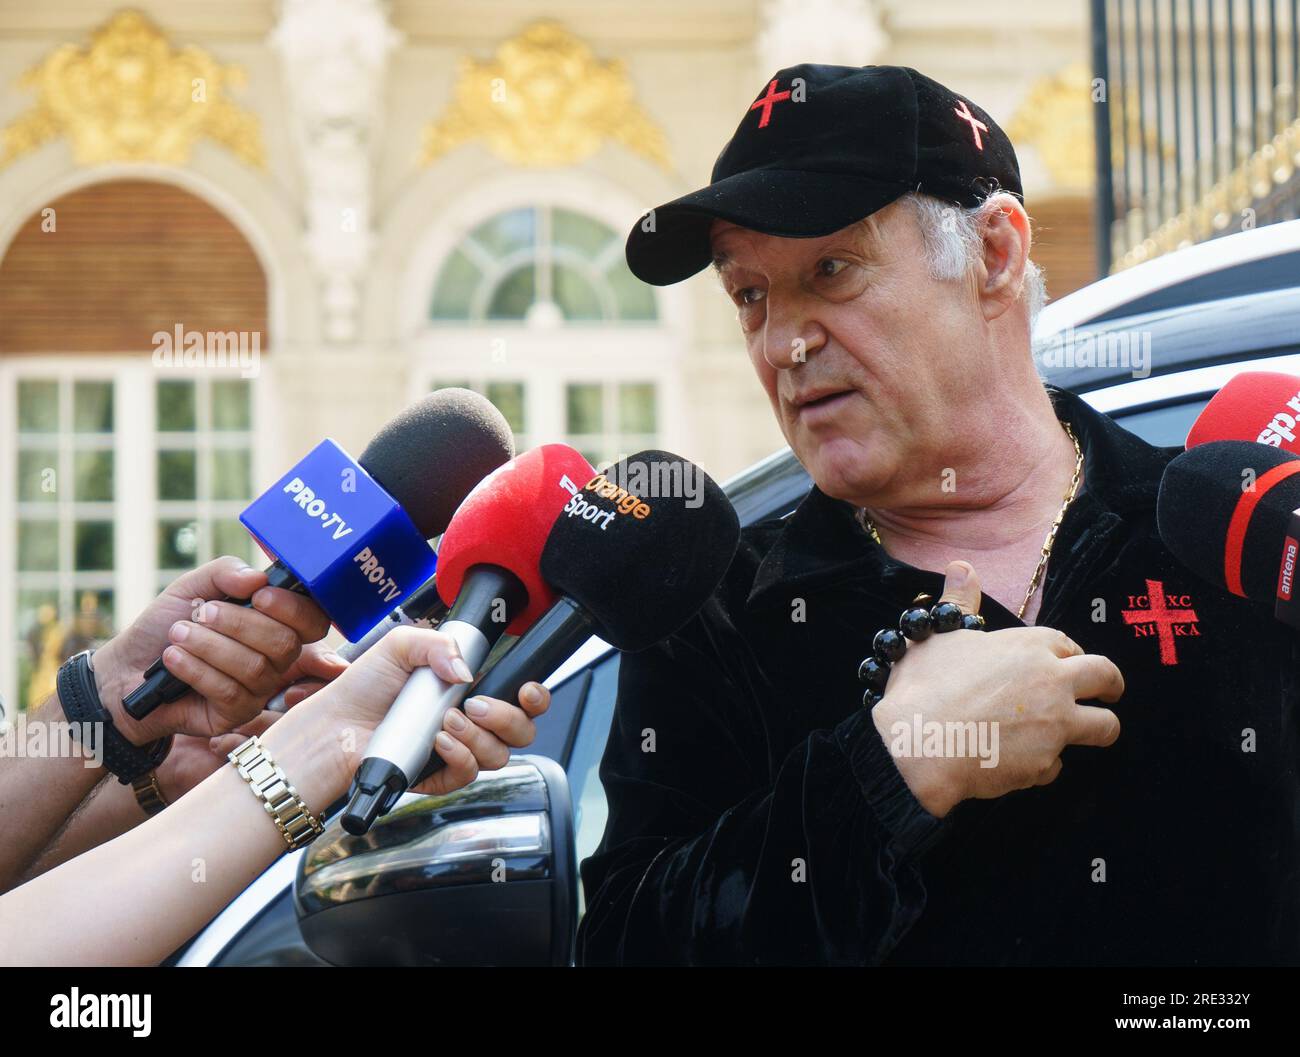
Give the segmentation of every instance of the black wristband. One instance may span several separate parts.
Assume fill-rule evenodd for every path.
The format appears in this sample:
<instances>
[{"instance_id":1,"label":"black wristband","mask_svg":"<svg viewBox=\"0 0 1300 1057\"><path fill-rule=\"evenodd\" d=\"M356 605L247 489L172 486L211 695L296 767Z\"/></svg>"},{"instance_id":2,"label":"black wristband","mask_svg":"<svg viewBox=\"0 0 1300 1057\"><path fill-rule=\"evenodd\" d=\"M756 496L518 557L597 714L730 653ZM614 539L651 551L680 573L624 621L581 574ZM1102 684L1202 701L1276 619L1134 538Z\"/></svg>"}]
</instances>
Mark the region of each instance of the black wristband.
<instances>
[{"instance_id":1,"label":"black wristband","mask_svg":"<svg viewBox=\"0 0 1300 1057\"><path fill-rule=\"evenodd\" d=\"M125 785L154 770L171 750L172 738L167 736L145 746L135 746L116 730L112 717L100 700L89 658L89 651L71 657L58 671L56 684L58 696L66 718L80 730L79 739L86 748L95 749L95 730L100 732L104 767Z\"/></svg>"}]
</instances>

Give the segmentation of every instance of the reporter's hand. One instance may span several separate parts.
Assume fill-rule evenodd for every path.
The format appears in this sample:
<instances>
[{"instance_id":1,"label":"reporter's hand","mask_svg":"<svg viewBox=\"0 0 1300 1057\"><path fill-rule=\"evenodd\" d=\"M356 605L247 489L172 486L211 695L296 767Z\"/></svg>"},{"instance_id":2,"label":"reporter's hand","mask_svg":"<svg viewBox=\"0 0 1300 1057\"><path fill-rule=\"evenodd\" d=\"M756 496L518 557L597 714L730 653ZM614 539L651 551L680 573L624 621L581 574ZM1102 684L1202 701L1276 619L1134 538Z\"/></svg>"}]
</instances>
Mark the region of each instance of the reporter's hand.
<instances>
[{"instance_id":1,"label":"reporter's hand","mask_svg":"<svg viewBox=\"0 0 1300 1057\"><path fill-rule=\"evenodd\" d=\"M290 744L295 755L302 756L301 745L311 744L315 771L324 768L313 792L327 804L346 790L374 732L415 668L427 666L448 683L473 681L453 638L439 631L400 626L391 631L338 678L286 714L271 730L268 745ZM466 712L450 709L432 748L448 765L413 790L420 793L443 794L468 784L483 770L494 770L506 765L511 749L528 746L536 735L534 720L548 709L551 695L542 685L530 682L521 689L518 705L490 698L472 698L465 702ZM227 753L243 740L233 735L212 740L213 751Z\"/></svg>"},{"instance_id":2,"label":"reporter's hand","mask_svg":"<svg viewBox=\"0 0 1300 1057\"><path fill-rule=\"evenodd\" d=\"M332 679L347 666L340 658L317 664L314 672L294 674L303 645L321 639L329 629L328 619L312 600L295 592L267 586L266 575L235 558L223 556L178 578L127 628L94 653L94 668L101 699L121 732L136 745L173 733L210 737L236 729L259 715L266 701L300 674ZM121 699L134 688L161 652L167 669L194 688L176 701L162 705L142 720L133 720L121 707ZM253 599L250 609L218 600L225 597Z\"/></svg>"},{"instance_id":3,"label":"reporter's hand","mask_svg":"<svg viewBox=\"0 0 1300 1057\"><path fill-rule=\"evenodd\" d=\"M156 772L158 783L168 804L175 802L228 762L227 753L252 736L265 734L283 713L264 711L226 737L232 738L230 748L223 752L216 751L213 746L226 738L212 738L189 735L176 735L171 750Z\"/></svg>"},{"instance_id":4,"label":"reporter's hand","mask_svg":"<svg viewBox=\"0 0 1300 1057\"><path fill-rule=\"evenodd\" d=\"M1119 718L1110 709L1080 704L1081 700L1117 701L1125 689L1122 675L1110 659L1086 653L1064 633L1044 626L986 632L961 630L934 635L920 643L911 643L889 677L884 698L872 709L875 724L887 746L891 745L895 723L912 727L916 715L924 722L995 723L998 734L997 765L983 768L978 756L950 757L895 756L896 765L916 797L931 814L941 818L964 798L996 798L1012 791L1052 782L1061 771L1060 753L1067 744L1110 746L1120 734ZM943 601L956 601L966 613L977 612L981 595L978 580L970 564L956 561L948 566Z\"/></svg>"},{"instance_id":5,"label":"reporter's hand","mask_svg":"<svg viewBox=\"0 0 1300 1057\"><path fill-rule=\"evenodd\" d=\"M171 751L156 771L159 784L168 803L172 803L228 762L228 753L252 736L265 734L284 713L261 710L249 721L236 728L228 737L176 735ZM298 660L285 675L285 683L290 684L286 692L286 704L291 708L318 690L346 668L347 662L318 643L304 647Z\"/></svg>"}]
</instances>

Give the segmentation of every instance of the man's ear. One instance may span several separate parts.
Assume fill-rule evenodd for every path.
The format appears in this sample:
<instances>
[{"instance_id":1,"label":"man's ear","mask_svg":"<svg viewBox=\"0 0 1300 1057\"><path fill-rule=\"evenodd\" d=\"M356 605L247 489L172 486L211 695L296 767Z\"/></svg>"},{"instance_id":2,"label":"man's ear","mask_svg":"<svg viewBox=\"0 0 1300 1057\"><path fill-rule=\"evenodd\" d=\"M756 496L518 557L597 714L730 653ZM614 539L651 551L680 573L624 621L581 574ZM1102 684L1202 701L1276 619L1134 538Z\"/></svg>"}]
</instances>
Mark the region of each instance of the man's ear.
<instances>
[{"instance_id":1,"label":"man's ear","mask_svg":"<svg viewBox=\"0 0 1300 1057\"><path fill-rule=\"evenodd\" d=\"M986 320L994 320L1019 300L1031 243L1030 223L1021 203L1011 195L1003 193L992 197L981 230L981 270L978 293L983 314Z\"/></svg>"}]
</instances>

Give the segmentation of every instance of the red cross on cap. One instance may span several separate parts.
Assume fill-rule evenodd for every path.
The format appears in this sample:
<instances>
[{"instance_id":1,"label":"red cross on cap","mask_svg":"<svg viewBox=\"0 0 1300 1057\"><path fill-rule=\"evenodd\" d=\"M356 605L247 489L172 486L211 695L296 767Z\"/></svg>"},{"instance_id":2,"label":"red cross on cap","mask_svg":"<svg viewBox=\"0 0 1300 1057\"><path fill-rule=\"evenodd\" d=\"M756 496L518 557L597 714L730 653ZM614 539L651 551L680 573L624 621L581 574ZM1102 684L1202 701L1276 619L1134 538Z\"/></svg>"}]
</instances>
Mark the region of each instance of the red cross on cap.
<instances>
[{"instance_id":1,"label":"red cross on cap","mask_svg":"<svg viewBox=\"0 0 1300 1057\"><path fill-rule=\"evenodd\" d=\"M988 126L981 122L972 114L964 100L958 99L960 106L953 111L962 119L970 123L975 145L981 152L983 148L980 135L980 131L988 132Z\"/></svg>"},{"instance_id":2,"label":"red cross on cap","mask_svg":"<svg viewBox=\"0 0 1300 1057\"><path fill-rule=\"evenodd\" d=\"M769 124L772 108L776 102L787 100L792 96L789 90L781 92L776 91L778 80L774 78L768 86L766 95L753 103L749 109L751 111L762 108L763 112L757 127L764 128Z\"/></svg>"}]
</instances>

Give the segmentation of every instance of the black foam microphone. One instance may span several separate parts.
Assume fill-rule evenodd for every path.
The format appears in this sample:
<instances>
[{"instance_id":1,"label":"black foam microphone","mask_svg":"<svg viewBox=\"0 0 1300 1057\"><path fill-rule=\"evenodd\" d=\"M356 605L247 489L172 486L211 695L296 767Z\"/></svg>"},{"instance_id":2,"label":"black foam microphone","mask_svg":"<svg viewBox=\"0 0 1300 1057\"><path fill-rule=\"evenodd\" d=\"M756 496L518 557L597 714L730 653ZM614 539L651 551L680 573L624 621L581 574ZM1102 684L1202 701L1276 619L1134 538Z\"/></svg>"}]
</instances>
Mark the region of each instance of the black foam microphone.
<instances>
[{"instance_id":1,"label":"black foam microphone","mask_svg":"<svg viewBox=\"0 0 1300 1057\"><path fill-rule=\"evenodd\" d=\"M432 393L406 408L376 434L357 461L360 467L402 510L423 539L441 535L461 501L482 479L513 456L513 434L501 413L483 396L464 389L447 388ZM124 708L133 718L141 719L162 704L182 697L191 687L166 669L161 657L146 671L144 681L123 699ZM294 556L282 552L267 570L269 585L311 594L290 567ZM225 599L237 605L252 605L249 600Z\"/></svg>"},{"instance_id":2,"label":"black foam microphone","mask_svg":"<svg viewBox=\"0 0 1300 1057\"><path fill-rule=\"evenodd\" d=\"M1300 605L1295 604L1293 586L1300 536L1300 457L1253 441L1219 441L1199 444L1170 461L1161 480L1157 504L1157 526L1160 537L1176 558L1201 578L1236 595L1258 601L1274 601L1277 618L1300 628Z\"/></svg>"},{"instance_id":3,"label":"black foam microphone","mask_svg":"<svg viewBox=\"0 0 1300 1057\"><path fill-rule=\"evenodd\" d=\"M720 583L738 547L740 529L737 514L721 488L694 463L664 451L650 450L630 456L593 477L569 503L550 532L540 560L542 575L562 596L479 680L469 693L514 702L524 683L548 678L589 636L596 635L626 653L645 649L679 630L705 603ZM420 777L424 778L445 766L435 752Z\"/></svg>"}]
</instances>

